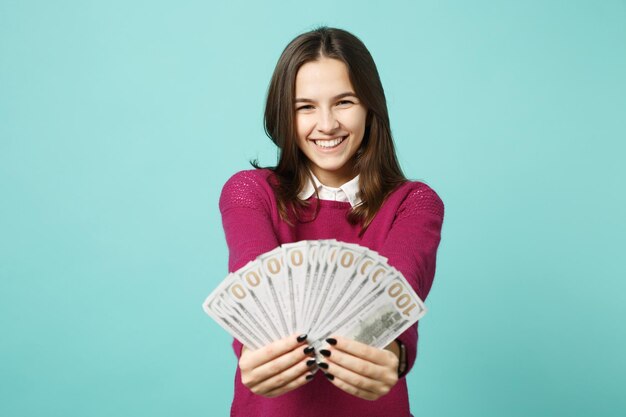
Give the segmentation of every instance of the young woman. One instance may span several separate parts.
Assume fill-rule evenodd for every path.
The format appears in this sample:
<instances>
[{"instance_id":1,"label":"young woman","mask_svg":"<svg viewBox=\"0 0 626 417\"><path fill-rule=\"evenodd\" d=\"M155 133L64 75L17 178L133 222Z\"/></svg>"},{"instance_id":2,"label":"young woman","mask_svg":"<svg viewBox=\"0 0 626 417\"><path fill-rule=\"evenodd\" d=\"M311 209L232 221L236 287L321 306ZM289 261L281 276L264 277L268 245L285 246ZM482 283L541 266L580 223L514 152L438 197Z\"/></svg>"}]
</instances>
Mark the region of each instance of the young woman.
<instances>
[{"instance_id":1,"label":"young woman","mask_svg":"<svg viewBox=\"0 0 626 417\"><path fill-rule=\"evenodd\" d=\"M297 37L286 47L278 61L269 87L265 112L265 131L280 149L278 166L241 171L230 178L222 190L220 207L229 253L229 271L235 271L258 256L282 244L302 240L333 239L365 246L388 258L388 263L400 271L424 301L433 281L444 210L443 202L427 184L407 180L400 169L395 153L384 92L374 61L363 43L353 35L341 29L322 27ZM248 349L235 340L232 345L239 360L231 416L317 416L402 417L411 415L405 377L414 363L417 347L417 323L385 349L377 349L337 335L327 340L328 348L321 352L325 360L315 364L304 335L294 335L256 350Z\"/></svg>"}]
</instances>

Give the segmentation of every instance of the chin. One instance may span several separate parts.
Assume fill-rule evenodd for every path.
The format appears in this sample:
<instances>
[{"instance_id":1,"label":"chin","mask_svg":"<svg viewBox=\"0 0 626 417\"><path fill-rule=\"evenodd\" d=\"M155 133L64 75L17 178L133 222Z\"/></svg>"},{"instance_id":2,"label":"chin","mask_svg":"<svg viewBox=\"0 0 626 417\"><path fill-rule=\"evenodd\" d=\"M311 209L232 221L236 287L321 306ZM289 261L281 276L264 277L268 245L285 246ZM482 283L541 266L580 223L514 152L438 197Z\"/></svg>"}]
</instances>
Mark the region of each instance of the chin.
<instances>
[{"instance_id":1,"label":"chin","mask_svg":"<svg viewBox=\"0 0 626 417\"><path fill-rule=\"evenodd\" d=\"M335 164L329 165L331 164L316 163L313 161L316 166L321 170L331 172L339 172L343 169L345 168L346 164Z\"/></svg>"}]
</instances>

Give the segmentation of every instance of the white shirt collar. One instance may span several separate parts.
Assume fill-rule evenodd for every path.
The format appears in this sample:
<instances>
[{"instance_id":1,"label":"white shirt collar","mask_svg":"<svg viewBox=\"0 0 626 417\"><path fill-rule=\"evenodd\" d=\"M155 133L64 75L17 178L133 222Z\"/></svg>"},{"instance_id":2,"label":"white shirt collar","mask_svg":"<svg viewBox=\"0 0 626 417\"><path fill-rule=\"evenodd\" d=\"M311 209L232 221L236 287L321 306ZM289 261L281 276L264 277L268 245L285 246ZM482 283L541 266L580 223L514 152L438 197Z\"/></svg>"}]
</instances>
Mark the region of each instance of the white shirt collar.
<instances>
[{"instance_id":1,"label":"white shirt collar","mask_svg":"<svg viewBox=\"0 0 626 417\"><path fill-rule=\"evenodd\" d=\"M302 200L306 200L315 194L315 190L318 189L319 198L322 200L327 200L349 202L353 208L354 207L361 203L359 188L359 175L344 184L338 188L329 187L321 183L317 177L311 171L311 174L314 182L308 181L303 190L297 196Z\"/></svg>"}]
</instances>

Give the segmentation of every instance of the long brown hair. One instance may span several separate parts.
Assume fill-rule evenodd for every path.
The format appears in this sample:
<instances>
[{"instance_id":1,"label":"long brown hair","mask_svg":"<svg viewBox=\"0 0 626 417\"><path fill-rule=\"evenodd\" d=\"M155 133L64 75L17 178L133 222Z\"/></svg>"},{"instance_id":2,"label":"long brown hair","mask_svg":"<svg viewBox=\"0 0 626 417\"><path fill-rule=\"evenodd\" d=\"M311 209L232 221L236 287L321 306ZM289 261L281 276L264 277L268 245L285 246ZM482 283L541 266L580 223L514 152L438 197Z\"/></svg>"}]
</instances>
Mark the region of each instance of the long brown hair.
<instances>
[{"instance_id":1,"label":"long brown hair","mask_svg":"<svg viewBox=\"0 0 626 417\"><path fill-rule=\"evenodd\" d=\"M295 124L295 83L297 72L304 63L318 60L323 57L337 59L346 64L350 80L357 96L367 110L366 126L362 143L355 156L355 168L360 175L359 184L361 203L349 212L348 221L352 224L362 223L360 235L364 233L387 196L399 185L406 181L398 162L393 141L384 91L374 60L362 41L352 34L341 29L322 26L298 36L287 45L279 58L269 85L264 117L265 133L280 149L277 167L269 167L275 174L272 184L276 197L281 218L289 224L293 224L289 217L291 212L297 221L304 221L299 215L300 209L308 206L309 202L298 199L299 193L311 178L308 159L297 146ZM261 168L256 161L251 161L254 168Z\"/></svg>"}]
</instances>

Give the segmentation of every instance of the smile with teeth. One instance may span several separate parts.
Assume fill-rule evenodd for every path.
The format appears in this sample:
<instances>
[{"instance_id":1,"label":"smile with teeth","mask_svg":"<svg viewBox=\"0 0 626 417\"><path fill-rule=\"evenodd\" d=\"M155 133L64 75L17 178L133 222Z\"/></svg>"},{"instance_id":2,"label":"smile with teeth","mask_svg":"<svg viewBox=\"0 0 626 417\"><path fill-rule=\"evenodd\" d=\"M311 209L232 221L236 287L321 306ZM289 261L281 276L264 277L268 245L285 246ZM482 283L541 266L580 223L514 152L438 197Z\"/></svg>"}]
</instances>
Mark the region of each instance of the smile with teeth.
<instances>
[{"instance_id":1,"label":"smile with teeth","mask_svg":"<svg viewBox=\"0 0 626 417\"><path fill-rule=\"evenodd\" d=\"M337 146L343 142L347 137L348 136L343 136L334 139L328 140L314 140L315 144L320 147L323 148L330 149L328 148L333 148Z\"/></svg>"}]
</instances>

